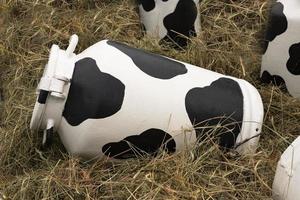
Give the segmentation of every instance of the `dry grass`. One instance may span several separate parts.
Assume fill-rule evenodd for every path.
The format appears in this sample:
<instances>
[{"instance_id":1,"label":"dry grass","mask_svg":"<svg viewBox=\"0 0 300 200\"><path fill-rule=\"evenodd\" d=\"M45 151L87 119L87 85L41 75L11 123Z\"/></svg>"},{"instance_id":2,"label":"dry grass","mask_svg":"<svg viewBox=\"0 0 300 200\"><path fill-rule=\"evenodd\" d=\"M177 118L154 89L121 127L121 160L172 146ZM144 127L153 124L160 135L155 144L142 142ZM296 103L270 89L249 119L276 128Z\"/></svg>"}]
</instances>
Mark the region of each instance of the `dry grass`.
<instances>
[{"instance_id":1,"label":"dry grass","mask_svg":"<svg viewBox=\"0 0 300 200\"><path fill-rule=\"evenodd\" d=\"M266 0L203 0L201 4L203 33L197 38L193 39L189 49L179 52L168 49L162 49L155 40L142 36L137 11L134 0L45 1L5 0L0 2L0 83L4 93L4 104L0 121L0 193L7 199L171 199L207 199L224 200L271 199L271 187L276 165L281 153L300 132L300 102L290 96L283 90L271 85L263 85L258 81L260 64L259 45L262 28L266 21L268 4ZM266 113L260 145L257 153L252 157L239 157L232 152L225 155L214 145L209 142L201 145L192 152L184 152L173 155L162 155L154 159L145 158L113 163L103 160L93 163L83 163L73 158L68 157L58 139L54 146L46 152L40 152L41 135L30 131L29 124L35 99L35 88L43 70L51 44L56 43L65 48L68 43L69 36L76 32L81 40L77 52L102 39L107 38L125 42L133 46L172 57L181 60L216 71L248 80L257 87L262 96Z\"/></svg>"}]
</instances>

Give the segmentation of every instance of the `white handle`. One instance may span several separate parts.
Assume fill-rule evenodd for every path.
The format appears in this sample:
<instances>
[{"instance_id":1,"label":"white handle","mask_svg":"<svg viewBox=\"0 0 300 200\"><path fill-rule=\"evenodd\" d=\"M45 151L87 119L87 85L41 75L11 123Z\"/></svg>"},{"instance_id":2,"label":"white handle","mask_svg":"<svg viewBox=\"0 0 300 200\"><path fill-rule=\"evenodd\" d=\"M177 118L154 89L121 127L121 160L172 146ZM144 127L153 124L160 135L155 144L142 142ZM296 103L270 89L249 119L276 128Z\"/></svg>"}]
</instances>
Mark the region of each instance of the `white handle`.
<instances>
[{"instance_id":1,"label":"white handle","mask_svg":"<svg viewBox=\"0 0 300 200\"><path fill-rule=\"evenodd\" d=\"M78 43L79 38L78 37L76 34L73 34L70 38L69 45L66 51L67 53L67 55L71 57L76 48L76 47Z\"/></svg>"}]
</instances>

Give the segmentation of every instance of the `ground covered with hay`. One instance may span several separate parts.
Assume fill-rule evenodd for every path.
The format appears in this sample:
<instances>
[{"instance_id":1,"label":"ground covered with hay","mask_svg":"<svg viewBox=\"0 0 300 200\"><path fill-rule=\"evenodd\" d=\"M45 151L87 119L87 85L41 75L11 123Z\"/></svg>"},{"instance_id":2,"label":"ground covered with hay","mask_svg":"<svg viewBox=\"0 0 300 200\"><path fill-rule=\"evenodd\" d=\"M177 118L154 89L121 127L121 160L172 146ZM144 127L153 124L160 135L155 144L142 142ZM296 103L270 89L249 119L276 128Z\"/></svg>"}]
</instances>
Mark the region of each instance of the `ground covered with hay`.
<instances>
[{"instance_id":1,"label":"ground covered with hay","mask_svg":"<svg viewBox=\"0 0 300 200\"><path fill-rule=\"evenodd\" d=\"M190 46L183 52L160 47L158 41L150 38L144 37L140 26L135 0L61 1L16 1L0 1L0 85L4 102L0 102L0 195L4 199L173 199L214 199L223 200L271 199L271 188L277 162L284 149L296 138L300 131L300 101L288 95L285 89L270 85L260 84L259 75L261 58L260 53L261 36L267 19L267 12L269 4L267 0L202 0L201 7L202 34L192 40ZM76 53L80 52L92 44L103 39L111 39L124 42L132 46L164 55L215 71L245 79L257 87L263 99L265 111L264 124L259 148L256 154L250 157L241 157L232 152L223 154L216 145L209 142L201 144L191 152L183 152L171 155L162 154L154 159L148 158L134 159L121 162L112 162L105 160L89 163L82 162L67 155L57 136L55 144L45 152L40 150L42 134L29 131L29 124L35 100L35 89L48 57L49 49L52 44L58 44L63 48L67 48L69 36L76 32L80 39Z\"/></svg>"}]
</instances>

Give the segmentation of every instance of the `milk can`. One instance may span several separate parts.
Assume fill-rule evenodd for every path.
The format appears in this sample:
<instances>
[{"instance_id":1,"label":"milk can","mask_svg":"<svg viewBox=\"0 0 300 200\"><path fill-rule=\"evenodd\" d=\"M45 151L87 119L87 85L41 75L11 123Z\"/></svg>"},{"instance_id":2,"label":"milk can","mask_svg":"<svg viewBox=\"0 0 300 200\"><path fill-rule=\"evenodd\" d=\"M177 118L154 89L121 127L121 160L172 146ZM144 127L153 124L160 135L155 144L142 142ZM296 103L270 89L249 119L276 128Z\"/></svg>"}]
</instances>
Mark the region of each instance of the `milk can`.
<instances>
[{"instance_id":1,"label":"milk can","mask_svg":"<svg viewBox=\"0 0 300 200\"><path fill-rule=\"evenodd\" d=\"M295 200L299 199L300 195L299 184L300 186L300 137L298 137L285 151L282 155L279 162L278 163L274 181L273 184L273 196L274 200Z\"/></svg>"},{"instance_id":2,"label":"milk can","mask_svg":"<svg viewBox=\"0 0 300 200\"><path fill-rule=\"evenodd\" d=\"M188 37L196 36L200 31L200 16L198 11L199 9L199 0L174 0L170 1L166 0L138 0L141 22L142 25L146 32L149 36L161 39L165 41L171 42L181 47L185 47L188 41Z\"/></svg>"},{"instance_id":3,"label":"milk can","mask_svg":"<svg viewBox=\"0 0 300 200\"><path fill-rule=\"evenodd\" d=\"M85 158L92 158L106 156L118 159L130 158L142 155L154 155L161 149L171 153L185 148L216 133L214 129L223 127L223 131L216 136L221 147L225 149L234 148L239 152L247 154L255 151L260 135L263 117L263 107L260 95L256 89L246 81L217 73L179 61L133 48L121 43L107 40L100 41L76 56L73 52L78 40L78 36L72 35L68 49L63 51L56 45L52 46L48 63L38 86L38 95L31 122L31 129L36 130L44 130L44 145L54 132L58 133L64 145L70 154Z\"/></svg>"},{"instance_id":4,"label":"milk can","mask_svg":"<svg viewBox=\"0 0 300 200\"><path fill-rule=\"evenodd\" d=\"M262 61L261 77L264 82L269 82L274 81L278 84L286 83L285 84L290 94L295 97L300 98L300 25L300 0L278 0L273 5L271 9L269 23L267 30Z\"/></svg>"}]
</instances>

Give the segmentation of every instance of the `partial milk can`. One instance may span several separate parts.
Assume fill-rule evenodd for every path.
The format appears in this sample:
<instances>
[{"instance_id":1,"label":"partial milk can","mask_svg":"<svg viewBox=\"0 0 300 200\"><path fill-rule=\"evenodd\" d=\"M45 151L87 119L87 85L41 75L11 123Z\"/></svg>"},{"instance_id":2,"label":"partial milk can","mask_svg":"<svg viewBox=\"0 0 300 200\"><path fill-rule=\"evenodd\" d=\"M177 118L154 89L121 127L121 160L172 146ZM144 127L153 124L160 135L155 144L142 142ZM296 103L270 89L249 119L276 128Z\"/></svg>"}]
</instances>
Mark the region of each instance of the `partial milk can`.
<instances>
[{"instance_id":1,"label":"partial milk can","mask_svg":"<svg viewBox=\"0 0 300 200\"><path fill-rule=\"evenodd\" d=\"M300 182L300 137L298 137L285 151L282 155L279 162L278 163L274 181L273 184L273 196L274 200L296 200L300 198L300 192L299 188Z\"/></svg>"},{"instance_id":2,"label":"partial milk can","mask_svg":"<svg viewBox=\"0 0 300 200\"><path fill-rule=\"evenodd\" d=\"M295 97L300 98L300 0L277 0L273 5L270 14L269 24L267 30L262 61L261 77L264 82L269 82L274 81L278 84L285 83L290 94Z\"/></svg>"},{"instance_id":3,"label":"partial milk can","mask_svg":"<svg viewBox=\"0 0 300 200\"><path fill-rule=\"evenodd\" d=\"M99 42L77 55L73 53L78 40L78 36L72 35L68 49L63 51L56 45L52 46L48 63L38 86L38 95L31 122L31 128L35 130L44 130L44 144L53 132L57 132L66 148L72 155L88 158L107 156L119 159L134 157L140 155L155 155L160 148L170 153L194 145L198 140L202 140L215 134L221 147L234 148L241 153L253 153L257 146L261 130L263 115L263 107L260 95L256 89L246 81L217 73L179 61L133 48L117 42L105 40ZM216 127L224 127L217 134Z\"/></svg>"},{"instance_id":4,"label":"partial milk can","mask_svg":"<svg viewBox=\"0 0 300 200\"><path fill-rule=\"evenodd\" d=\"M200 31L200 15L198 11L199 9L199 0L147 0L137 0L139 5L140 16L142 25L147 35L161 39L164 41L172 42L182 47L186 46L188 41L188 37L196 36Z\"/></svg>"}]
</instances>

